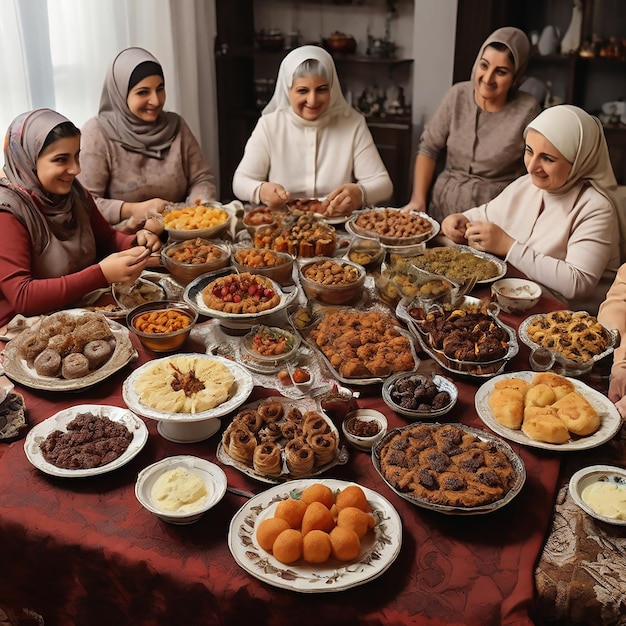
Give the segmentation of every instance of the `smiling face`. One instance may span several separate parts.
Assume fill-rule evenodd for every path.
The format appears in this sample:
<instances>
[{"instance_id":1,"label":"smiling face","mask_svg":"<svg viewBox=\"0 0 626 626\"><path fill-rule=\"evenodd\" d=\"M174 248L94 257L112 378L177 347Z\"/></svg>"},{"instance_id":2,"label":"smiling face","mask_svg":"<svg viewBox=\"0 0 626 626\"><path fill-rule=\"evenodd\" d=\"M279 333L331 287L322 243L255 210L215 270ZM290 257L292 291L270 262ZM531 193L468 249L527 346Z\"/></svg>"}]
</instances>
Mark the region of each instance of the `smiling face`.
<instances>
[{"instance_id":1,"label":"smiling face","mask_svg":"<svg viewBox=\"0 0 626 626\"><path fill-rule=\"evenodd\" d=\"M532 129L527 132L524 159L524 163L533 183L539 188L548 191L555 191L562 187L567 180L572 169L572 164L540 133Z\"/></svg>"},{"instance_id":2,"label":"smiling face","mask_svg":"<svg viewBox=\"0 0 626 626\"><path fill-rule=\"evenodd\" d=\"M294 112L299 116L308 121L315 121L327 110L330 102L330 86L328 80L320 76L312 75L295 79L289 91L289 99Z\"/></svg>"},{"instance_id":3,"label":"smiling face","mask_svg":"<svg viewBox=\"0 0 626 626\"><path fill-rule=\"evenodd\" d=\"M80 143L80 136L59 139L50 144L38 157L36 163L37 176L44 190L49 194L53 196L67 195L70 191L74 180L81 170L79 161Z\"/></svg>"},{"instance_id":4,"label":"smiling face","mask_svg":"<svg viewBox=\"0 0 626 626\"><path fill-rule=\"evenodd\" d=\"M488 45L484 50L475 70L474 77L474 85L477 102L482 107L484 102L488 107L503 107L506 103L509 91L513 85L515 68L508 51L499 51Z\"/></svg>"},{"instance_id":5,"label":"smiling face","mask_svg":"<svg viewBox=\"0 0 626 626\"><path fill-rule=\"evenodd\" d=\"M163 77L156 75L152 75L147 77L135 85L128 94L127 99L127 104L130 110L136 117L145 122L150 123L156 122L162 110L166 99L166 95Z\"/></svg>"}]
</instances>

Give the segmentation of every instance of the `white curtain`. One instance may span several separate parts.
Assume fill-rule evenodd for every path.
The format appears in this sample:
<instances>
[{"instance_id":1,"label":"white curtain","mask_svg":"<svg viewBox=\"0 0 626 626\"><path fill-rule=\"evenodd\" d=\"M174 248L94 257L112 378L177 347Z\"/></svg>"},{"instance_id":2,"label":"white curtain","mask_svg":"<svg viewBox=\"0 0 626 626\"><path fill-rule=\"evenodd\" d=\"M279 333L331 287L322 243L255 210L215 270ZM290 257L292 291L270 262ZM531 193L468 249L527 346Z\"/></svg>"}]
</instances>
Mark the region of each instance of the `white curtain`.
<instances>
[{"instance_id":1,"label":"white curtain","mask_svg":"<svg viewBox=\"0 0 626 626\"><path fill-rule=\"evenodd\" d=\"M0 132L2 136L13 118L24 111L40 107L50 107L65 115L79 127L97 112L106 69L119 51L133 45L144 47L155 55L163 66L167 95L166 108L183 116L200 142L205 155L215 174L217 183L219 179L214 51L215 25L215 0L0 0Z\"/></svg>"}]
</instances>

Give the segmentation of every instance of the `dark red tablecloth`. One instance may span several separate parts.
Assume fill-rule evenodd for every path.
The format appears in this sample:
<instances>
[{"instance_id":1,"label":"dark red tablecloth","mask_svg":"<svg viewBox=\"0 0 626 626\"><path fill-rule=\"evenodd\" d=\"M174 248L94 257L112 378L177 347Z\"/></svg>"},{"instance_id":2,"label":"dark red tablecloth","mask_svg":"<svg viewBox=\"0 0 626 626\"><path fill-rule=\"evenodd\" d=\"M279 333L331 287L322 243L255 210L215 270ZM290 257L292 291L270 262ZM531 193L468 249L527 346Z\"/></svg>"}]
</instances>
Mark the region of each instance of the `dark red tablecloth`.
<instances>
[{"instance_id":1,"label":"dark red tablecloth","mask_svg":"<svg viewBox=\"0 0 626 626\"><path fill-rule=\"evenodd\" d=\"M507 507L485 516L447 516L413 506L392 492L374 469L369 454L353 450L347 465L334 467L328 477L358 482L384 495L399 512L403 525L402 549L396 561L379 579L338 593L305 594L272 587L247 574L236 564L226 544L230 520L243 503L242 497L227 493L221 502L193 526L175 526L164 523L141 507L133 492L138 471L155 461L174 454L193 454L214 461L219 434L201 443L178 444L165 440L157 431L155 422L147 418L150 437L142 452L124 467L110 473L83 479L63 479L45 475L31 465L24 454L23 439L0 445L0 561L0 605L37 612L48 625L219 624L270 626L286 624L439 625L471 625L532 624L533 570L550 523L560 464L559 455L511 444L526 464L527 482L519 495ZM120 385L132 370L151 356L140 350L140 359L91 389L76 393L54 393L18 388L26 400L29 424L35 424L74 404L97 403L124 406ZM444 421L459 422L486 429L474 409L474 395L479 382L456 377L460 401ZM391 428L408 423L386 407L380 396L380 386L361 389L360 407L373 407L386 414ZM229 485L258 493L268 486L225 466ZM508 369L529 369L525 347ZM255 388L251 399L268 394L266 389ZM503 316L506 321L517 325L521 318ZM550 311L555 303L546 301L539 305Z\"/></svg>"}]
</instances>

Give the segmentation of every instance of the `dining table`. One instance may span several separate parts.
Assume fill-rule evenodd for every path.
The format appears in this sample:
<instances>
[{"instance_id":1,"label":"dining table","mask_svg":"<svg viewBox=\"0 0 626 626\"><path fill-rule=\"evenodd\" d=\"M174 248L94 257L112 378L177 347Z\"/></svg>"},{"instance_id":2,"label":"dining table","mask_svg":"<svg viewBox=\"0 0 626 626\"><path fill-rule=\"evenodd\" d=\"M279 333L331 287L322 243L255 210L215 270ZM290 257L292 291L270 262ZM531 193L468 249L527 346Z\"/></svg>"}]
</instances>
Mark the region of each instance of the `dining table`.
<instances>
[{"instance_id":1,"label":"dining table","mask_svg":"<svg viewBox=\"0 0 626 626\"><path fill-rule=\"evenodd\" d=\"M228 546L231 521L251 495L261 493L271 486L217 460L217 447L232 414L223 417L219 432L203 441L178 443L161 436L156 419L143 418L148 430L148 442L134 458L114 471L81 478L51 476L32 465L24 451L24 436L0 443L0 617L4 611L8 624L83 625L146 624L279 626L290 622L304 625L416 625L451 626L528 625L538 623L535 578L537 564L551 527L565 454L508 442L525 466L526 480L520 492L506 506L482 515L450 515L417 506L396 494L375 469L370 453L349 447L349 458L318 477L357 483L383 496L397 512L401 521L400 551L381 575L346 587L325 589L316 593L270 584L240 567ZM162 458L181 454L197 456L222 466L229 489L218 504L191 525L170 525L143 508L135 496L135 485L139 471ZM125 407L122 384L134 370L159 355L146 349L130 334L138 358L94 386L76 391L37 390L18 383L15 390L24 396L28 430L62 410L82 403ZM437 372L454 381L458 389L458 402L441 420L489 431L476 411L474 397L484 380L452 373L439 367ZM389 430L409 424L408 419L392 411L381 398L381 384L358 386L357 406L379 410L387 417ZM180 352L208 352L201 330L215 321L202 317ZM508 372L529 370L529 349L520 343L519 353L505 366ZM531 312L538 313L565 308L561 302L543 296ZM278 390L255 383L248 402L279 394ZM502 321L516 329L525 316L500 313ZM437 366L422 353L420 367L431 370ZM474 295L489 297L489 286L481 286Z\"/></svg>"}]
</instances>

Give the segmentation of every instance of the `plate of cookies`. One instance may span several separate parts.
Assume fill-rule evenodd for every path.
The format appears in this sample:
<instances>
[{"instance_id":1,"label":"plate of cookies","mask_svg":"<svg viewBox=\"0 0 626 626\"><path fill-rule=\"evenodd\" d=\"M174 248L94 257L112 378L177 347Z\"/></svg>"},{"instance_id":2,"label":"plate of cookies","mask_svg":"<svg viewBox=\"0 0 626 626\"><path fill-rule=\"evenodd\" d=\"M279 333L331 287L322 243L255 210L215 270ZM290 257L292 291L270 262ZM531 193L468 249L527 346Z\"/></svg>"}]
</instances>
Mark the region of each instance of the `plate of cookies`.
<instances>
[{"instance_id":1,"label":"plate of cookies","mask_svg":"<svg viewBox=\"0 0 626 626\"><path fill-rule=\"evenodd\" d=\"M74 391L89 387L112 375L138 356L130 339L128 329L101 313L86 311L82 309L70 309L45 316L7 343L3 353L5 374L12 380L31 388L54 391Z\"/></svg>"},{"instance_id":2,"label":"plate of cookies","mask_svg":"<svg viewBox=\"0 0 626 626\"><path fill-rule=\"evenodd\" d=\"M458 423L441 424L437 423L416 422L409 425L391 430L372 449L372 460L375 468L391 489L402 498L420 507L450 515L472 515L489 513L506 505L521 491L526 479L526 473L522 460L505 441L490 433Z\"/></svg>"},{"instance_id":3,"label":"plate of cookies","mask_svg":"<svg viewBox=\"0 0 626 626\"><path fill-rule=\"evenodd\" d=\"M274 396L241 406L224 432L217 450L217 459L223 463L230 465L247 475L263 482L278 483L297 478L313 477L321 474L338 464L345 464L349 458L345 446L340 445L339 433L331 420L318 406L315 400L306 398L296 400L279 396Z\"/></svg>"},{"instance_id":4,"label":"plate of cookies","mask_svg":"<svg viewBox=\"0 0 626 626\"><path fill-rule=\"evenodd\" d=\"M370 582L384 573L397 558L402 544L402 522L396 510L388 500L369 488L342 480L317 478L293 480L267 489L245 503L233 517L228 534L228 546L235 560L247 573L272 586L303 593L325 593L342 591ZM332 515L331 510L336 512L336 521Z\"/></svg>"},{"instance_id":5,"label":"plate of cookies","mask_svg":"<svg viewBox=\"0 0 626 626\"><path fill-rule=\"evenodd\" d=\"M558 451L572 451L594 448L610 440L620 429L622 422L621 417L614 405L607 397L577 379L562 376L553 372L540 372L525 371L502 374L488 381L479 388L475 396L475 404L478 415L489 428L506 439L528 446Z\"/></svg>"}]
</instances>

